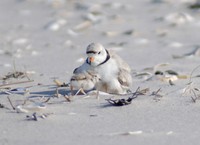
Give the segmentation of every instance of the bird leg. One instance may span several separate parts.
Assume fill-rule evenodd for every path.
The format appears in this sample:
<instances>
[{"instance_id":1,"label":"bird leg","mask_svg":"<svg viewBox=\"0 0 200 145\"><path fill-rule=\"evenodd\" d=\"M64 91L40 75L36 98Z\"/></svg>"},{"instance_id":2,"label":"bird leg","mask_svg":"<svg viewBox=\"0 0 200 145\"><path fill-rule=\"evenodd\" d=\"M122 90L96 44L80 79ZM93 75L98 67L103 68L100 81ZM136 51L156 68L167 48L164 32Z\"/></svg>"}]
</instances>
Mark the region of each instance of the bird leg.
<instances>
[{"instance_id":1,"label":"bird leg","mask_svg":"<svg viewBox=\"0 0 200 145\"><path fill-rule=\"evenodd\" d=\"M87 95L83 89L84 88L80 88L76 93L74 96L78 95L80 92L85 95Z\"/></svg>"}]
</instances>

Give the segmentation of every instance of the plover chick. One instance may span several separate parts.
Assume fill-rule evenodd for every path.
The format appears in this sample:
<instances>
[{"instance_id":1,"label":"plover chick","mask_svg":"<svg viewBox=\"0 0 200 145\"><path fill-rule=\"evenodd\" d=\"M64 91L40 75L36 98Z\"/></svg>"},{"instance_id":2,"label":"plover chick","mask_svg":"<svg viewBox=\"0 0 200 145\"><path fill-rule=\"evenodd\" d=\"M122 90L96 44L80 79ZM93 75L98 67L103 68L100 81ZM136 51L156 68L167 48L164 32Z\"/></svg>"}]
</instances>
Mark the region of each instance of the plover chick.
<instances>
[{"instance_id":1,"label":"plover chick","mask_svg":"<svg viewBox=\"0 0 200 145\"><path fill-rule=\"evenodd\" d=\"M77 69L75 69L73 75L70 80L70 84L71 92L73 92L73 90L77 90L76 94L75 95L79 94L79 92L84 93L82 94L86 94L85 91L88 91L94 89L96 82L99 81L100 78L95 74L91 71L90 70L86 70L82 72L78 72Z\"/></svg>"},{"instance_id":2,"label":"plover chick","mask_svg":"<svg viewBox=\"0 0 200 145\"><path fill-rule=\"evenodd\" d=\"M91 43L87 48L86 52L88 57L86 61L79 69L79 71L86 69L94 71L95 73L99 75L101 79L100 80L96 82L95 87L98 91L103 91L108 93L121 94L125 94L129 91L132 84L131 68L130 67L121 57L111 51L110 51L106 49L99 43Z\"/></svg>"}]
</instances>

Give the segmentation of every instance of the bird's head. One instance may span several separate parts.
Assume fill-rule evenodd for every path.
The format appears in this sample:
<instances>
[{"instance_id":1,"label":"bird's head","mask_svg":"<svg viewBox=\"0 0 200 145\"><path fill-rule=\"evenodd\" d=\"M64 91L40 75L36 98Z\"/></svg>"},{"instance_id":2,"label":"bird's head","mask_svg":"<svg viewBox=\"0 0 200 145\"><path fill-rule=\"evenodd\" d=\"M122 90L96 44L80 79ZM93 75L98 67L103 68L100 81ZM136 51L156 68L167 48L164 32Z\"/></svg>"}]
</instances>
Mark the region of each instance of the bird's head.
<instances>
[{"instance_id":1,"label":"bird's head","mask_svg":"<svg viewBox=\"0 0 200 145\"><path fill-rule=\"evenodd\" d=\"M90 44L89 44L87 48L86 53L88 57L87 60L88 64L90 64L92 66L97 66L99 65L107 59L108 52L106 50L100 43L92 43Z\"/></svg>"}]
</instances>

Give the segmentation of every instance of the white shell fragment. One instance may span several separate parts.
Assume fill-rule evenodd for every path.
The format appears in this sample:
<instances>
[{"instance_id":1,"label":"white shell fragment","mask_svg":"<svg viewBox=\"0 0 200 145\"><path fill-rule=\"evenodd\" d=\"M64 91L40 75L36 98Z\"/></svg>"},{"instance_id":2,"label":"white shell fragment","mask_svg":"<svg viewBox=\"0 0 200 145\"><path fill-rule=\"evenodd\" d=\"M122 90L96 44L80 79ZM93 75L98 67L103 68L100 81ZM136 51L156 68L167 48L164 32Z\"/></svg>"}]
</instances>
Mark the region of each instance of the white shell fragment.
<instances>
[{"instance_id":1,"label":"white shell fragment","mask_svg":"<svg viewBox=\"0 0 200 145\"><path fill-rule=\"evenodd\" d=\"M13 44L22 45L27 43L28 41L28 39L26 38L17 38L19 39L15 39L13 42Z\"/></svg>"},{"instance_id":2,"label":"white shell fragment","mask_svg":"<svg viewBox=\"0 0 200 145\"><path fill-rule=\"evenodd\" d=\"M169 44L169 47L179 48L183 46L183 44L179 42L173 42Z\"/></svg>"},{"instance_id":3,"label":"white shell fragment","mask_svg":"<svg viewBox=\"0 0 200 145\"><path fill-rule=\"evenodd\" d=\"M93 23L100 23L102 21L103 17L103 16L99 14L100 15L96 15L92 13L88 13L87 15L83 16L83 18L92 22Z\"/></svg>"},{"instance_id":4,"label":"white shell fragment","mask_svg":"<svg viewBox=\"0 0 200 145\"><path fill-rule=\"evenodd\" d=\"M15 108L18 114L19 113L28 113L29 111L23 108L24 107L20 105Z\"/></svg>"},{"instance_id":5,"label":"white shell fragment","mask_svg":"<svg viewBox=\"0 0 200 145\"><path fill-rule=\"evenodd\" d=\"M162 80L160 81L167 82L172 81L173 82L178 80L178 77L175 75L166 75L168 74L165 75L159 79Z\"/></svg>"},{"instance_id":6,"label":"white shell fragment","mask_svg":"<svg viewBox=\"0 0 200 145\"><path fill-rule=\"evenodd\" d=\"M17 113L27 113L31 111L33 112L34 111L40 111L46 108L47 107L43 104L42 104L34 103L36 104L24 105L18 105L16 108Z\"/></svg>"},{"instance_id":7,"label":"white shell fragment","mask_svg":"<svg viewBox=\"0 0 200 145\"><path fill-rule=\"evenodd\" d=\"M172 13L170 14L169 14L164 18L165 20L166 21L170 23L170 24L179 25L184 24L189 22L193 22L194 20L194 18L190 15L186 13Z\"/></svg>"},{"instance_id":8,"label":"white shell fragment","mask_svg":"<svg viewBox=\"0 0 200 145\"><path fill-rule=\"evenodd\" d=\"M144 45L149 43L149 40L145 38L138 38L140 39L135 39L134 41L135 43L140 45Z\"/></svg>"},{"instance_id":9,"label":"white shell fragment","mask_svg":"<svg viewBox=\"0 0 200 145\"><path fill-rule=\"evenodd\" d=\"M75 26L74 29L76 31L82 31L87 29L92 26L92 23L89 21L85 21Z\"/></svg>"},{"instance_id":10,"label":"white shell fragment","mask_svg":"<svg viewBox=\"0 0 200 145\"><path fill-rule=\"evenodd\" d=\"M165 134L167 135L171 135L175 132L172 131L170 131Z\"/></svg>"},{"instance_id":11,"label":"white shell fragment","mask_svg":"<svg viewBox=\"0 0 200 145\"><path fill-rule=\"evenodd\" d=\"M74 31L75 30L69 29L68 28L67 33L71 36L78 36L79 34Z\"/></svg>"},{"instance_id":12,"label":"white shell fragment","mask_svg":"<svg viewBox=\"0 0 200 145\"><path fill-rule=\"evenodd\" d=\"M117 133L112 133L108 135L112 136L125 135L123 136L132 135L139 135L143 133L144 132L140 130L138 131L131 131L125 132L119 133L121 132Z\"/></svg>"},{"instance_id":13,"label":"white shell fragment","mask_svg":"<svg viewBox=\"0 0 200 145\"><path fill-rule=\"evenodd\" d=\"M68 22L64 19L58 19L58 20L51 22L48 24L47 24L46 28L49 30L53 31L57 31Z\"/></svg>"}]
</instances>

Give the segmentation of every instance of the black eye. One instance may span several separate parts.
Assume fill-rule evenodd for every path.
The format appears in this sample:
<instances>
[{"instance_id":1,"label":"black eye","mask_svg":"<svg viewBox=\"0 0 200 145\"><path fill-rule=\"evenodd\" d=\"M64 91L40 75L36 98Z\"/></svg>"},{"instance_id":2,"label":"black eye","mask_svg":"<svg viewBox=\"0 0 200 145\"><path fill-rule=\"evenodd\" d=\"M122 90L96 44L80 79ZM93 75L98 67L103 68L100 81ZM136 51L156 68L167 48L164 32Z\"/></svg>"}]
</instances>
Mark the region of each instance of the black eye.
<instances>
[{"instance_id":1,"label":"black eye","mask_svg":"<svg viewBox=\"0 0 200 145\"><path fill-rule=\"evenodd\" d=\"M98 52L99 55L101 52Z\"/></svg>"}]
</instances>

